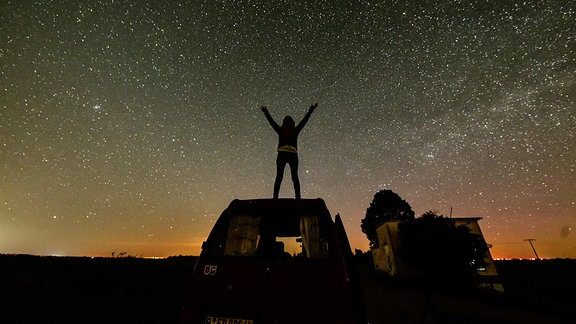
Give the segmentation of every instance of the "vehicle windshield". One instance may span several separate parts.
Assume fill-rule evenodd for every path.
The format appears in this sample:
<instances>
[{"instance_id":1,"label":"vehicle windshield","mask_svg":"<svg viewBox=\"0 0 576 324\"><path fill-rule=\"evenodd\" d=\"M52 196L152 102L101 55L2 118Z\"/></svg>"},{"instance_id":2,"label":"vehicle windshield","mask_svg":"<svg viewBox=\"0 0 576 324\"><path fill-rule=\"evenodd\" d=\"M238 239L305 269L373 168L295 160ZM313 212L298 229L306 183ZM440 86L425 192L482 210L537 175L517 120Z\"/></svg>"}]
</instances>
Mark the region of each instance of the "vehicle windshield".
<instances>
[{"instance_id":1,"label":"vehicle windshield","mask_svg":"<svg viewBox=\"0 0 576 324\"><path fill-rule=\"evenodd\" d=\"M240 213L229 216L215 234L215 242L211 243L210 254L214 256L261 257L287 259L292 258L315 259L327 258L329 249L325 233L317 215L313 214L258 214Z\"/></svg>"}]
</instances>

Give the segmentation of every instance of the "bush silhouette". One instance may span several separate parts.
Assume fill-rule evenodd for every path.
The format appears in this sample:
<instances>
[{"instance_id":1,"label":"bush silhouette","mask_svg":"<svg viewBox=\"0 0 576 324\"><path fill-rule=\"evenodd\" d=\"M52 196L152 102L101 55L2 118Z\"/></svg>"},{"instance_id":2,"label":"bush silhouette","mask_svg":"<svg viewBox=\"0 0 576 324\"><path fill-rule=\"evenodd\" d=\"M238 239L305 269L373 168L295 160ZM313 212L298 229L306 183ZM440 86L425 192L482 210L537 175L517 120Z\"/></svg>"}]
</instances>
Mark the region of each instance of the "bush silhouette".
<instances>
[{"instance_id":1,"label":"bush silhouette","mask_svg":"<svg viewBox=\"0 0 576 324\"><path fill-rule=\"evenodd\" d=\"M368 208L367 208L365 217L361 222L361 228L363 233L365 233L370 243L370 247L376 247L378 244L376 231L376 227L386 220L407 220L414 219L414 212L409 204L397 194L391 190L381 190L375 194L373 200Z\"/></svg>"},{"instance_id":2,"label":"bush silhouette","mask_svg":"<svg viewBox=\"0 0 576 324\"><path fill-rule=\"evenodd\" d=\"M441 279L443 284L455 284L472 283L473 276L481 268L485 266L484 256L488 247L483 239L477 235L470 232L469 228L463 225L457 226L453 220L442 216L432 211L428 211L419 218L399 223L400 253L402 260L434 280Z\"/></svg>"}]
</instances>

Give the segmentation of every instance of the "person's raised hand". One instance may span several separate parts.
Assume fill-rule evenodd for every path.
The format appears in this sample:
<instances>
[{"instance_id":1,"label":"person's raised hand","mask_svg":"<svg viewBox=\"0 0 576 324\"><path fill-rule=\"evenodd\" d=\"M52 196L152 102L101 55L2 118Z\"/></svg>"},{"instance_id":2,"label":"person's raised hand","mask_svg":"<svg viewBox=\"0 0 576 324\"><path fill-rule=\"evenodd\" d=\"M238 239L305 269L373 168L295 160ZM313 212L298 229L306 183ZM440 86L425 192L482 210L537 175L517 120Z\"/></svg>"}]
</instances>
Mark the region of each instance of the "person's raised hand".
<instances>
[{"instance_id":1,"label":"person's raised hand","mask_svg":"<svg viewBox=\"0 0 576 324\"><path fill-rule=\"evenodd\" d=\"M310 111L311 109L312 111L317 108L318 104L319 103L315 103L310 107Z\"/></svg>"},{"instance_id":2,"label":"person's raised hand","mask_svg":"<svg viewBox=\"0 0 576 324\"><path fill-rule=\"evenodd\" d=\"M260 110L264 112L268 111L267 107L266 106L262 106L261 105Z\"/></svg>"}]
</instances>

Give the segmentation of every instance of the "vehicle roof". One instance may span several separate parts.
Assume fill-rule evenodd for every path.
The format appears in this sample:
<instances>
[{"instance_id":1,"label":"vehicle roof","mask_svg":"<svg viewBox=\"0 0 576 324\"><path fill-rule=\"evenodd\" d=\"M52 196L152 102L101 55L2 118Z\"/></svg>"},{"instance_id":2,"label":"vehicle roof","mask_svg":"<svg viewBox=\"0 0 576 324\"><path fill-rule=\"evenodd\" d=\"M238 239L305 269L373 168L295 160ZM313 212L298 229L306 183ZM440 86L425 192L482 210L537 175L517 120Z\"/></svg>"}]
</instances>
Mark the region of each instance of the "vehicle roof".
<instances>
[{"instance_id":1,"label":"vehicle roof","mask_svg":"<svg viewBox=\"0 0 576 324\"><path fill-rule=\"evenodd\" d=\"M283 210L287 211L292 210L296 210L300 211L303 210L314 211L329 212L323 199L319 198L313 199L291 199L284 198L280 199L251 199L243 200L237 199L232 201L227 209L228 211L239 210L255 211L276 210Z\"/></svg>"}]
</instances>

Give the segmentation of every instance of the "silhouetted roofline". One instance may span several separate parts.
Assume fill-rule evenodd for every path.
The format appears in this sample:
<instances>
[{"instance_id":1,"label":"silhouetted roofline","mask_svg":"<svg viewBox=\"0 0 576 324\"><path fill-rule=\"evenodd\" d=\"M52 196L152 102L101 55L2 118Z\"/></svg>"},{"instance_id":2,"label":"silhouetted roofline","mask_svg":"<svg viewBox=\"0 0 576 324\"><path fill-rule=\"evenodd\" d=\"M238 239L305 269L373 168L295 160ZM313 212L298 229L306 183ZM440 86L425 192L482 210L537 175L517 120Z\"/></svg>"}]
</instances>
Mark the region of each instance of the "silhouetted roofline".
<instances>
[{"instance_id":1,"label":"silhouetted roofline","mask_svg":"<svg viewBox=\"0 0 576 324\"><path fill-rule=\"evenodd\" d=\"M455 221L478 221L482 219L483 217L444 217L442 218L447 219ZM383 224L393 222L397 222L410 221L405 219L400 220L396 219L390 219L388 220L384 220L377 225L376 227L377 227ZM422 217L416 217L418 218L413 218L415 219L419 219Z\"/></svg>"},{"instance_id":2,"label":"silhouetted roofline","mask_svg":"<svg viewBox=\"0 0 576 324\"><path fill-rule=\"evenodd\" d=\"M473 220L477 221L482 219L484 217L453 217L448 219L457 220Z\"/></svg>"}]
</instances>

